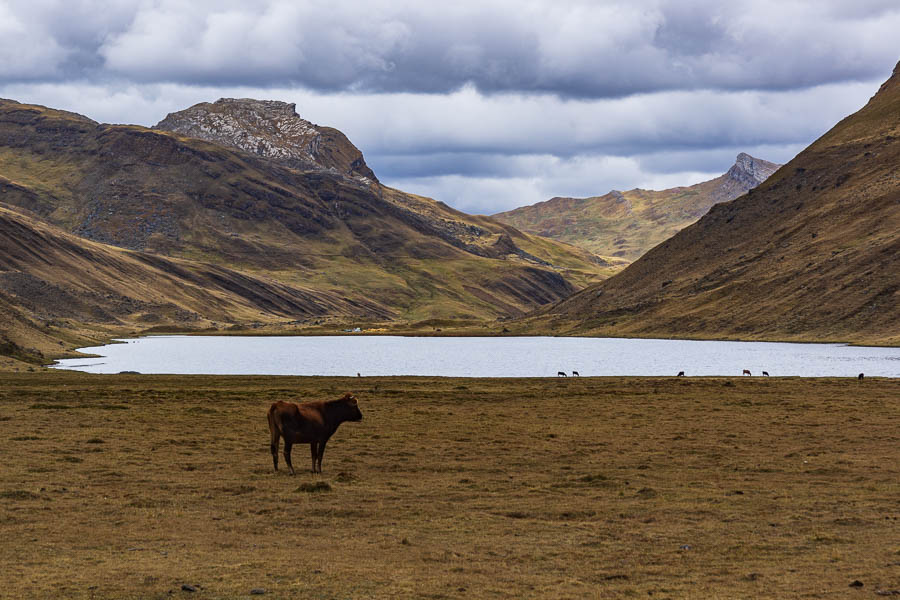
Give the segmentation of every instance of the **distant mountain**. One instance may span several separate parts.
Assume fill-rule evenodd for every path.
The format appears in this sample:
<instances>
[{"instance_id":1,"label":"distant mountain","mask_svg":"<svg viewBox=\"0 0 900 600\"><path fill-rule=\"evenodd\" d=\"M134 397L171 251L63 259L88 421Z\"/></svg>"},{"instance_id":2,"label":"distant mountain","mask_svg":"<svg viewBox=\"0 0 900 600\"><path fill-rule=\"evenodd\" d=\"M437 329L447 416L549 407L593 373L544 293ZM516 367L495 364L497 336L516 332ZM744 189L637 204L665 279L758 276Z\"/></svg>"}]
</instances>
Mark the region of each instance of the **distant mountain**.
<instances>
[{"instance_id":1,"label":"distant mountain","mask_svg":"<svg viewBox=\"0 0 900 600\"><path fill-rule=\"evenodd\" d=\"M863 109L844 119L758 187L733 201L715 205L705 216L647 253L619 274L545 310L530 323L535 330L585 334L821 341L828 340L900 345L900 64Z\"/></svg>"},{"instance_id":2,"label":"distant mountain","mask_svg":"<svg viewBox=\"0 0 900 600\"><path fill-rule=\"evenodd\" d=\"M635 189L626 192L614 191L602 196L577 199L557 197L544 202L492 215L498 220L528 232L577 245L624 265L634 260L651 248L701 217L715 204L733 199L756 187L781 166L740 152L734 165L722 176L695 185L658 191Z\"/></svg>"},{"instance_id":3,"label":"distant mountain","mask_svg":"<svg viewBox=\"0 0 900 600\"><path fill-rule=\"evenodd\" d=\"M125 125L103 125L77 114L0 99L0 203L86 239L165 258L202 262L278 286L321 294L322 303L340 314L366 314L405 320L514 316L565 297L608 271L608 266L585 250L526 234L489 218L466 215L437 202L380 185L360 153L339 131L309 124L294 113L293 105L255 100L222 100L169 115L154 129ZM275 310L260 303L257 318L304 317L304 310Z\"/></svg>"}]
</instances>

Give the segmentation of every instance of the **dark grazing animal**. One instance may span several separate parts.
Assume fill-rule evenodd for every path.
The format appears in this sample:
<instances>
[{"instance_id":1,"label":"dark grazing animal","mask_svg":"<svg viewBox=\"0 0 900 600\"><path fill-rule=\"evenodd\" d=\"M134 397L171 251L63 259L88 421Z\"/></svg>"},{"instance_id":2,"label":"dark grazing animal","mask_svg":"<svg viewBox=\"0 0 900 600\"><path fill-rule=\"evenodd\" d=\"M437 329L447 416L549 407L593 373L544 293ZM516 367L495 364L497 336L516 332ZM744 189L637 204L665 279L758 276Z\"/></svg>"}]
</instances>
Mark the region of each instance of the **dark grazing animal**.
<instances>
[{"instance_id":1,"label":"dark grazing animal","mask_svg":"<svg viewBox=\"0 0 900 600\"><path fill-rule=\"evenodd\" d=\"M681 377L685 376L685 372L683 371L679 371L677 375L677 376Z\"/></svg>"},{"instance_id":2,"label":"dark grazing animal","mask_svg":"<svg viewBox=\"0 0 900 600\"><path fill-rule=\"evenodd\" d=\"M567 377L567 374L565 372L561 371L558 372L558 377Z\"/></svg>"},{"instance_id":3,"label":"dark grazing animal","mask_svg":"<svg viewBox=\"0 0 900 600\"><path fill-rule=\"evenodd\" d=\"M750 371L746 369L744 369L742 375L752 375Z\"/></svg>"},{"instance_id":4,"label":"dark grazing animal","mask_svg":"<svg viewBox=\"0 0 900 600\"><path fill-rule=\"evenodd\" d=\"M577 371L573 371L573 376L580 376L578 372Z\"/></svg>"},{"instance_id":5,"label":"dark grazing animal","mask_svg":"<svg viewBox=\"0 0 900 600\"><path fill-rule=\"evenodd\" d=\"M294 470L291 461L291 451L294 443L310 443L313 473L321 473L324 450L329 439L344 421L362 421L362 414L359 408L357 399L350 393L346 393L342 398L330 401L308 402L299 404L280 401L273 403L268 411L268 422L271 435L271 447L274 469L278 471L278 448L281 436L285 439L284 458L293 476Z\"/></svg>"},{"instance_id":6,"label":"dark grazing animal","mask_svg":"<svg viewBox=\"0 0 900 600\"><path fill-rule=\"evenodd\" d=\"M860 373L858 376L859 381L864 379L864 373Z\"/></svg>"},{"instance_id":7,"label":"dark grazing animal","mask_svg":"<svg viewBox=\"0 0 900 600\"><path fill-rule=\"evenodd\" d=\"M769 375L770 374L766 371L762 371L762 375L768 377Z\"/></svg>"}]
</instances>

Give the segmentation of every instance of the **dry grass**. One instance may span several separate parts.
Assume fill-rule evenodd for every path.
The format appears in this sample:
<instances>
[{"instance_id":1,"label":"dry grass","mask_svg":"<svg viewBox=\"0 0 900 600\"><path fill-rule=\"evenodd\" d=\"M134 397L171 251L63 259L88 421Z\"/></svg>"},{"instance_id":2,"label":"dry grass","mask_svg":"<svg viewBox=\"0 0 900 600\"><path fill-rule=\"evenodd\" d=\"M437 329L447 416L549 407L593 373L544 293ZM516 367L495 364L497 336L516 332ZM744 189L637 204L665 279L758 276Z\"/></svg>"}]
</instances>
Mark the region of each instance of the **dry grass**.
<instances>
[{"instance_id":1,"label":"dry grass","mask_svg":"<svg viewBox=\"0 0 900 600\"><path fill-rule=\"evenodd\" d=\"M242 598L258 587L275 598L575 598L598 597L709 598L860 598L900 589L900 384L895 380L670 378L500 379L94 376L64 373L0 374L0 534L1 596L13 598ZM264 411L276 398L330 398L350 389L360 396L365 420L343 425L327 448L323 476L272 474ZM306 467L309 453L298 446L294 466Z\"/></svg>"}]
</instances>

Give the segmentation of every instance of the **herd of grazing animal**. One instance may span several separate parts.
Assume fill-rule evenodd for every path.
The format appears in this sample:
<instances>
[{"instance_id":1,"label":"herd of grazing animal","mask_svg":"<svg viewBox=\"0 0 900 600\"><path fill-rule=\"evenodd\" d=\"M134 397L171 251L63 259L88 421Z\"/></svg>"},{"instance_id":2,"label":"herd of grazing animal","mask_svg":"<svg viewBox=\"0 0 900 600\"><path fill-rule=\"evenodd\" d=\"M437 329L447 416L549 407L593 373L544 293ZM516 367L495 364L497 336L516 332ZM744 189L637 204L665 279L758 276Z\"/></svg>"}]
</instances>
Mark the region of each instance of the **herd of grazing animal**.
<instances>
[{"instance_id":1,"label":"herd of grazing animal","mask_svg":"<svg viewBox=\"0 0 900 600\"><path fill-rule=\"evenodd\" d=\"M270 446L274 469L278 472L278 453L281 437L285 442L283 454L291 475L295 474L291 459L292 448L294 444L309 443L311 452L311 473L322 473L322 461L326 444L341 424L348 421L355 422L361 421L363 417L356 397L349 392L340 398L335 400L298 403L277 401L270 406L267 414L271 440ZM559 371L557 376L568 377L565 372ZM749 370L744 369L742 375L752 375ZM679 371L677 376L681 377L685 376L685 371ZM864 380L864 373L859 373L858 380ZM768 372L762 370L762 376L769 376ZM573 370L573 376L578 376L578 372Z\"/></svg>"}]
</instances>

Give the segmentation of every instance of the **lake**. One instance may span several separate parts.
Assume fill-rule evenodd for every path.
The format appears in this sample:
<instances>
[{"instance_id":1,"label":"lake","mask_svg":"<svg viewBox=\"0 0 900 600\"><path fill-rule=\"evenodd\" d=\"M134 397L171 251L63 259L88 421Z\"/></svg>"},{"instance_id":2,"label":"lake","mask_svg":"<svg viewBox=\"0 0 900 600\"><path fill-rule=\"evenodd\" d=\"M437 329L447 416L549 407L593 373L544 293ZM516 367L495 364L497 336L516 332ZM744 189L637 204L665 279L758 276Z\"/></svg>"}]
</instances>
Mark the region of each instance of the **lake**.
<instances>
[{"instance_id":1,"label":"lake","mask_svg":"<svg viewBox=\"0 0 900 600\"><path fill-rule=\"evenodd\" d=\"M527 337L410 337L353 335L316 337L154 336L124 340L120 343L80 349L85 353L98 354L103 358L60 359L55 367L93 373L117 373L123 371L163 374L314 375L325 376L379 376L402 375L462 377L551 377L563 370L570 376L574 370L582 376L672 376L683 370L689 376L714 375L739 377L746 368L755 376L766 370L771 376L852 377L863 371L867 376L900 377L900 348L856 347L838 344L823 344L600 338Z\"/></svg>"}]
</instances>

